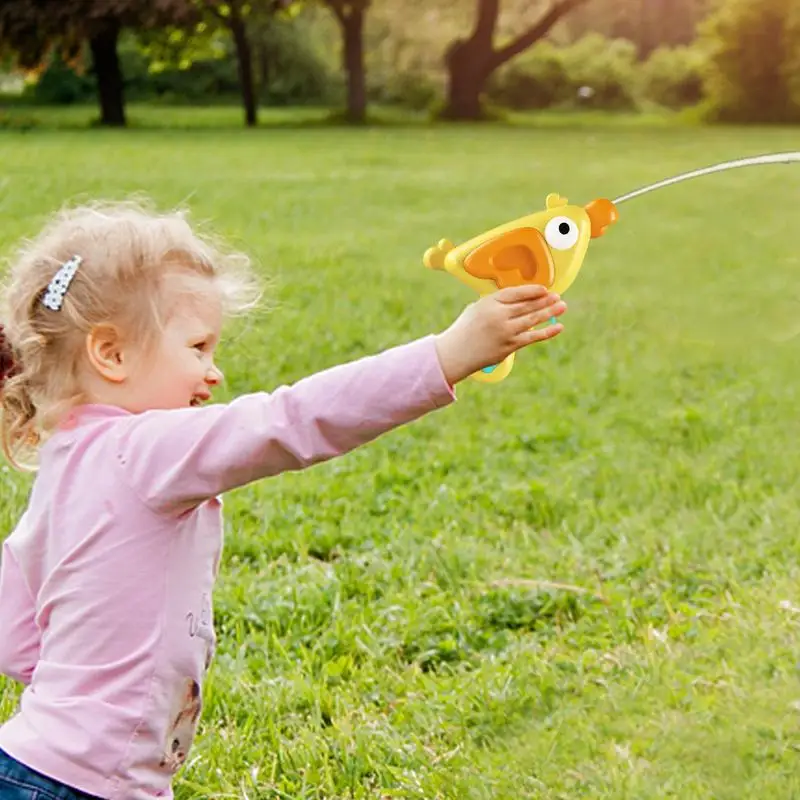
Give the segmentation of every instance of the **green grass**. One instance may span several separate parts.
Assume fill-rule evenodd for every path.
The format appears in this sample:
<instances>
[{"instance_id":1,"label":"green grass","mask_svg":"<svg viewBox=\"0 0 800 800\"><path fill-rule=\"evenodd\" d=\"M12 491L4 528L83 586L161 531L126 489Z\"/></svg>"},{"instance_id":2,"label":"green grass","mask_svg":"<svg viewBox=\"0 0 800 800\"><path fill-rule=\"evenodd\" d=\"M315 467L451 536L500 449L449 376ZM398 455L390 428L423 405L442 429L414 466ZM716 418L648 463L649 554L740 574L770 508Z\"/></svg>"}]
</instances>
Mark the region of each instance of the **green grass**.
<instances>
[{"instance_id":1,"label":"green grass","mask_svg":"<svg viewBox=\"0 0 800 800\"><path fill-rule=\"evenodd\" d=\"M617 112L576 109L537 114L500 111L494 111L508 124L527 124L534 119L539 126L552 127L567 124L571 127L592 127L611 123L615 126L658 127L681 125L696 122L700 109L677 112L659 109L636 112ZM175 129L241 129L243 125L243 110L237 102L226 102L216 106L202 107L183 106L167 107L156 104L128 104L127 121L129 130ZM0 96L0 129L25 130L54 130L83 129L96 126L98 114L97 105L38 106L26 98ZM259 108L258 115L259 126L290 127L341 126L342 110L325 107L291 108ZM371 105L368 110L368 125L413 126L428 126L431 122L432 113Z\"/></svg>"},{"instance_id":2,"label":"green grass","mask_svg":"<svg viewBox=\"0 0 800 800\"><path fill-rule=\"evenodd\" d=\"M498 386L463 384L459 403L339 460L238 491L228 498L225 561L215 601L221 648L207 684L201 736L176 786L179 800L194 798L786 798L800 796L797 640L800 621L797 477L800 472L797 359L800 167L771 167L728 173L676 186L621 207L622 221L592 245L582 274L567 295L566 331L559 339L521 355L509 380ZM442 236L458 241L541 206L551 190L582 203L723 159L797 147L797 129L711 129L619 124L572 128L565 121L507 126L237 129L221 118L203 130L0 132L0 243L5 249L67 199L148 192L164 207L182 202L250 252L277 281L278 310L234 329L220 356L229 381L222 398L262 389L445 327L473 297L450 277L421 267L422 252ZM29 480L4 472L0 528L10 529L23 507ZM18 689L4 684L0 715L12 713Z\"/></svg>"}]
</instances>

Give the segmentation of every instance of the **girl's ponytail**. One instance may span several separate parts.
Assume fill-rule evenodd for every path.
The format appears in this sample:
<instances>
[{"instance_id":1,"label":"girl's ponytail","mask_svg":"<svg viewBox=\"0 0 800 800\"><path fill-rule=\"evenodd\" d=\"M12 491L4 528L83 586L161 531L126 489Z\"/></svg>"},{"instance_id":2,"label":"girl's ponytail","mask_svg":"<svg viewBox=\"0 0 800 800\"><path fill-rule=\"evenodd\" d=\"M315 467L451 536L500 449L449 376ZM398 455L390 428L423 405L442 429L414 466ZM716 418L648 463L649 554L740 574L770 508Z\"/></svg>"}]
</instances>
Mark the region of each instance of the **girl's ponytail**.
<instances>
[{"instance_id":1,"label":"girl's ponytail","mask_svg":"<svg viewBox=\"0 0 800 800\"><path fill-rule=\"evenodd\" d=\"M36 446L38 439L35 425L36 409L11 344L0 323L0 442L4 454L10 463L18 467L23 467L17 459L20 452Z\"/></svg>"},{"instance_id":2,"label":"girl's ponytail","mask_svg":"<svg viewBox=\"0 0 800 800\"><path fill-rule=\"evenodd\" d=\"M5 334L3 326L0 322L0 390L1 392L7 379L12 378L16 370L16 365L13 350L9 341Z\"/></svg>"}]
</instances>

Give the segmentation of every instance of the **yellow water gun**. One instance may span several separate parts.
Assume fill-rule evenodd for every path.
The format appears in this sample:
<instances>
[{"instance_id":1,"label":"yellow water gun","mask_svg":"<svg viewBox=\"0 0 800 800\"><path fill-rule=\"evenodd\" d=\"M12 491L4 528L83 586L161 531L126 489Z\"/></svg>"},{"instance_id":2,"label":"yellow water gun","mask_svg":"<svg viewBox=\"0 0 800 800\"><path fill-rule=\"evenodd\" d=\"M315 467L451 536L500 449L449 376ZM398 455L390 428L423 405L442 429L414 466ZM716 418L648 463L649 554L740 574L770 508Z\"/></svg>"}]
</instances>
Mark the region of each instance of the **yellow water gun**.
<instances>
[{"instance_id":1,"label":"yellow water gun","mask_svg":"<svg viewBox=\"0 0 800 800\"><path fill-rule=\"evenodd\" d=\"M597 199L584 206L572 205L564 198L556 194L547 195L544 210L517 219L480 234L457 246L444 238L424 253L423 263L429 269L446 271L483 296L506 287L527 284L540 284L561 295L571 286L580 271L591 240L599 237L619 219L618 205L632 198L678 182L712 173L739 167L800 161L800 151L758 156L731 161L681 174L638 189L613 200ZM499 364L486 368L470 377L482 382L497 383L505 379L512 370L515 356L511 354Z\"/></svg>"},{"instance_id":2,"label":"yellow water gun","mask_svg":"<svg viewBox=\"0 0 800 800\"><path fill-rule=\"evenodd\" d=\"M541 284L562 295L572 283L580 270L591 239L601 236L618 218L617 208L610 200L598 199L583 207L568 204L567 199L551 193L546 199L546 209L503 224L473 238L458 247L444 239L424 253L423 262L430 269L447 271L483 296L506 287L528 284ZM515 355L511 354L498 365L485 368L471 377L483 382L500 382L512 371Z\"/></svg>"}]
</instances>

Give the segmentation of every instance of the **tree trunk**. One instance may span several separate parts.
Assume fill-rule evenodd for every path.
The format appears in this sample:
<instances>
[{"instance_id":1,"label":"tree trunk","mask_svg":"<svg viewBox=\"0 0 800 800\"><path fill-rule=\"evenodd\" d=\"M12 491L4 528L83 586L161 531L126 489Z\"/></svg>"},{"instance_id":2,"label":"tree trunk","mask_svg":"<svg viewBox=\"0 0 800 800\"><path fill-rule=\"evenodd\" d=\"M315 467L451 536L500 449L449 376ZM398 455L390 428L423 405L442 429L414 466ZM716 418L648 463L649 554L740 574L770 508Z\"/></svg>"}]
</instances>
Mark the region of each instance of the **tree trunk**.
<instances>
[{"instance_id":1,"label":"tree trunk","mask_svg":"<svg viewBox=\"0 0 800 800\"><path fill-rule=\"evenodd\" d=\"M443 115L446 119L457 120L479 120L482 115L482 106L481 97L489 71L488 63L491 56L491 45L487 47L473 40L455 42L448 54L446 61L449 75L446 106Z\"/></svg>"},{"instance_id":2,"label":"tree trunk","mask_svg":"<svg viewBox=\"0 0 800 800\"><path fill-rule=\"evenodd\" d=\"M112 20L107 23L90 39L93 67L97 82L100 111L100 123L105 126L124 127L126 123L123 80L117 50L120 27L118 21Z\"/></svg>"},{"instance_id":3,"label":"tree trunk","mask_svg":"<svg viewBox=\"0 0 800 800\"><path fill-rule=\"evenodd\" d=\"M448 82L447 101L444 113L445 118L457 120L478 120L482 114L481 96L490 71L489 63L493 53L493 42L499 11L500 0L476 0L476 22L469 39L457 41L449 48L445 59L449 78Z\"/></svg>"},{"instance_id":4,"label":"tree trunk","mask_svg":"<svg viewBox=\"0 0 800 800\"><path fill-rule=\"evenodd\" d=\"M347 80L347 98L346 119L352 123L363 123L366 119L367 98L363 40L364 18L364 10L361 4L357 2L348 4L339 16L343 34L343 64Z\"/></svg>"},{"instance_id":5,"label":"tree trunk","mask_svg":"<svg viewBox=\"0 0 800 800\"><path fill-rule=\"evenodd\" d=\"M478 120L482 116L481 98L486 82L495 70L545 36L560 18L587 0L559 0L532 26L499 50L494 50L493 39L499 13L499 0L477 0L477 19L475 27L469 39L455 42L449 50L446 57L448 76L447 103L443 117L455 120Z\"/></svg>"},{"instance_id":6,"label":"tree trunk","mask_svg":"<svg viewBox=\"0 0 800 800\"><path fill-rule=\"evenodd\" d=\"M262 102L268 103L270 86L270 58L267 45L262 41L258 42L257 49L258 79L259 80L258 91L258 95Z\"/></svg>"},{"instance_id":7,"label":"tree trunk","mask_svg":"<svg viewBox=\"0 0 800 800\"><path fill-rule=\"evenodd\" d=\"M231 15L228 20L233 37L236 53L239 79L245 116L246 127L254 127L257 123L257 109L252 64L251 48L244 20L240 16L239 9L237 3L231 3Z\"/></svg>"}]
</instances>

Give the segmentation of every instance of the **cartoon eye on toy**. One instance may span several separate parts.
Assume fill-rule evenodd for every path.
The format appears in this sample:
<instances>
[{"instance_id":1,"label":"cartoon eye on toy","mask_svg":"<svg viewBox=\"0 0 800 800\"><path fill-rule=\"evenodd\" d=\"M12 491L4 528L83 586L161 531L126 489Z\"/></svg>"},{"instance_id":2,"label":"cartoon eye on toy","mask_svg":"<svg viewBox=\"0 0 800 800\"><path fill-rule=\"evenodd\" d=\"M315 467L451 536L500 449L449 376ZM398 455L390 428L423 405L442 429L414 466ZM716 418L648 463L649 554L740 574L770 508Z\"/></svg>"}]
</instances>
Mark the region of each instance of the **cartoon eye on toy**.
<instances>
[{"instance_id":1,"label":"cartoon eye on toy","mask_svg":"<svg viewBox=\"0 0 800 800\"><path fill-rule=\"evenodd\" d=\"M567 250L575 246L579 237L579 232L578 227L574 221L564 216L557 216L549 221L545 227L544 234L547 242L549 246L558 250Z\"/></svg>"},{"instance_id":2,"label":"cartoon eye on toy","mask_svg":"<svg viewBox=\"0 0 800 800\"><path fill-rule=\"evenodd\" d=\"M800 162L800 151L743 158L683 173L625 194L612 201L602 198L594 200L584 206L570 205L566 199L556 194L548 194L543 210L495 227L456 247L444 238L424 253L423 262L427 268L447 271L481 295L487 295L505 286L527 284L540 284L561 295L571 286L582 266L590 241L602 236L619 218L618 205L630 199L681 181L734 168L775 163ZM513 353L499 364L485 368L471 376L477 381L494 383L501 381L511 372L515 357Z\"/></svg>"}]
</instances>

